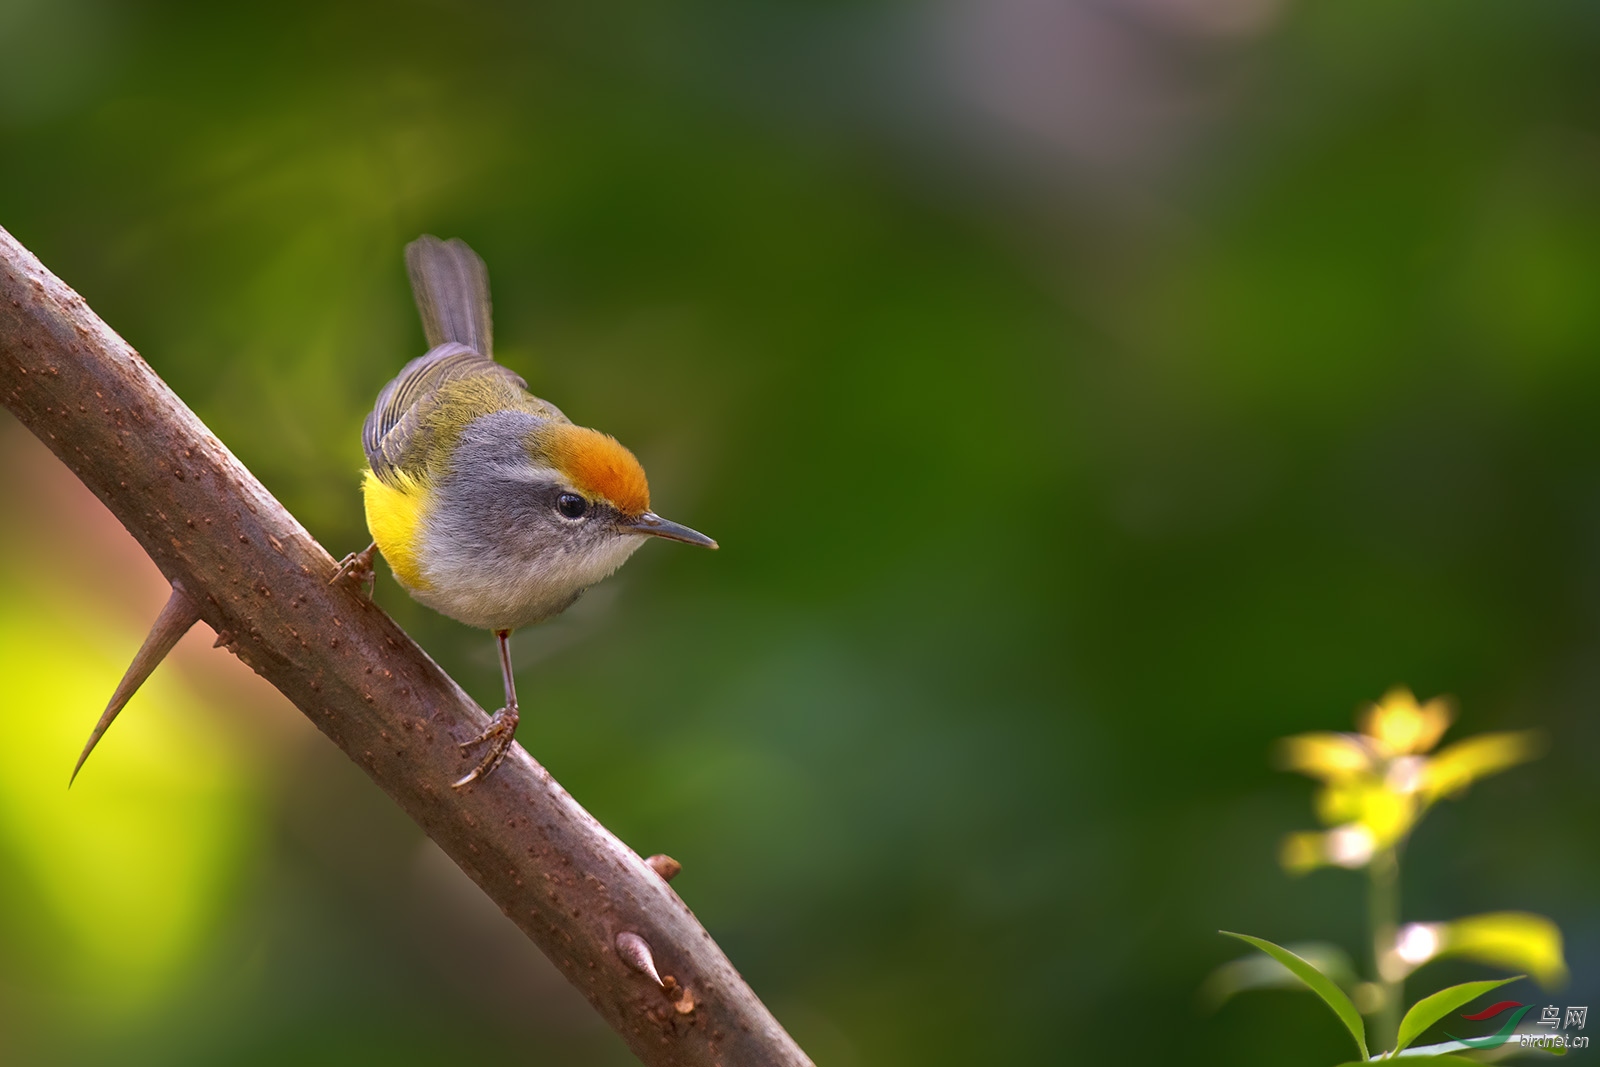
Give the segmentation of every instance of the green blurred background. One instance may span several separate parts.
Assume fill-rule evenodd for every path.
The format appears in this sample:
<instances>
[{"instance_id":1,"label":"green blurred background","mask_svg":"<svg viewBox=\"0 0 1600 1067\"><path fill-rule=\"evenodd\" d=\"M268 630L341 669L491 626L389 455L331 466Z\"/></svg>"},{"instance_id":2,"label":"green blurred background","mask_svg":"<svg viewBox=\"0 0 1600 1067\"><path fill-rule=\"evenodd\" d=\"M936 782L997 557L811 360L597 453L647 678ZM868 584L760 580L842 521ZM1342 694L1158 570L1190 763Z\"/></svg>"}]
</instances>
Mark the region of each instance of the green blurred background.
<instances>
[{"instance_id":1,"label":"green blurred background","mask_svg":"<svg viewBox=\"0 0 1600 1067\"><path fill-rule=\"evenodd\" d=\"M418 232L465 237L491 266L499 357L580 422L613 431L643 459L659 509L720 539L718 555L653 545L565 617L516 639L527 748L630 846L683 861L676 887L818 1064L1333 1063L1349 1051L1337 1023L1306 995L1253 993L1206 1015L1194 992L1211 967L1239 954L1215 929L1362 943L1362 877L1342 870L1289 879L1273 858L1282 833L1311 826L1310 783L1270 770L1274 737L1350 726L1353 709L1397 683L1461 699L1457 730L1539 727L1553 750L1433 814L1407 852L1406 920L1515 908L1551 915L1567 934L1571 1004L1600 1001L1595 705L1600 698L1600 8L1586 1L946 0L937 3L131 4L102 0L0 0L0 222L89 300L336 556L363 544L359 423L379 387L423 347L400 252ZM277 696L195 633L123 718L69 794L70 763L164 595L153 568L42 447L6 417L0 431L0 1063L25 1064L629 1063L624 1045L372 785ZM473 695L495 706L493 641L413 605L382 572L376 597ZM1439 966L1410 983L1412 994L1484 971Z\"/></svg>"}]
</instances>

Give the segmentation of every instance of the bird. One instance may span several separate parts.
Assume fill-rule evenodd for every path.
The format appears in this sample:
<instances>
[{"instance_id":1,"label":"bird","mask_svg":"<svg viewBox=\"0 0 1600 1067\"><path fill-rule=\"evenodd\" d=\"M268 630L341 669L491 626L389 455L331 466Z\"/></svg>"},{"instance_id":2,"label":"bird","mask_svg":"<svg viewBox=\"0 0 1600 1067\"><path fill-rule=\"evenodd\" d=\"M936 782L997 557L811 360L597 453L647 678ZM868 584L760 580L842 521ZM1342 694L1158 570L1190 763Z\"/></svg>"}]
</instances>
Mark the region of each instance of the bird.
<instances>
[{"instance_id":1,"label":"bird","mask_svg":"<svg viewBox=\"0 0 1600 1067\"><path fill-rule=\"evenodd\" d=\"M398 583L413 599L458 622L494 633L506 699L481 732L459 745L463 752L486 746L474 768L452 784L459 789L493 774L513 744L520 716L509 646L511 632L556 617L653 537L716 549L716 540L653 512L646 473L632 452L607 433L575 424L553 404L530 393L524 379L493 358L491 304L486 264L464 241L424 235L407 245L404 258L429 349L384 386L362 428L367 466L361 478L364 508L372 545L343 559L333 581L354 573L370 591L373 549L381 554Z\"/></svg>"}]
</instances>

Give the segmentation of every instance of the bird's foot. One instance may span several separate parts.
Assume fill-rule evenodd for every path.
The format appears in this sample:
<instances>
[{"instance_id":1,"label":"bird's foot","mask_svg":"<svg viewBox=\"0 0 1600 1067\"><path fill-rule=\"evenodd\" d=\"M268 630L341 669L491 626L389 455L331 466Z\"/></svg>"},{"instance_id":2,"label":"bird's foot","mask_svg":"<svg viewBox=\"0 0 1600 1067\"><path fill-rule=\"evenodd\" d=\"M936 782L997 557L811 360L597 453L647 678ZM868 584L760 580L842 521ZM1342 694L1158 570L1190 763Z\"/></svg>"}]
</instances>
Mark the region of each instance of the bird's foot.
<instances>
[{"instance_id":1,"label":"bird's foot","mask_svg":"<svg viewBox=\"0 0 1600 1067\"><path fill-rule=\"evenodd\" d=\"M458 745L464 751L487 741L491 746L474 770L452 784L454 788L461 788L471 783L485 778L495 770L505 757L514 742L514 736L519 720L519 711L514 703L498 710L493 716L485 729L475 737Z\"/></svg>"},{"instance_id":2,"label":"bird's foot","mask_svg":"<svg viewBox=\"0 0 1600 1067\"><path fill-rule=\"evenodd\" d=\"M328 584L333 585L346 578L354 579L358 587L369 600L372 596L375 584L374 554L377 547L375 541L365 549L348 555L341 560L337 570Z\"/></svg>"}]
</instances>

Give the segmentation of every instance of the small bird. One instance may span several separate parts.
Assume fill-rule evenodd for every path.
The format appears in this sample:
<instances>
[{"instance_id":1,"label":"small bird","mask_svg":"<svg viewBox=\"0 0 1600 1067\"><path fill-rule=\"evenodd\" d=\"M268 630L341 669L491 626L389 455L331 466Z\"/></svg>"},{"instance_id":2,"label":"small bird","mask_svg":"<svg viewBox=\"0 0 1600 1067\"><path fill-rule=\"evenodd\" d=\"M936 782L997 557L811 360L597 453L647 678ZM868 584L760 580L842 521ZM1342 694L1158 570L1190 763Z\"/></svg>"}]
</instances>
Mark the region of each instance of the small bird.
<instances>
[{"instance_id":1,"label":"small bird","mask_svg":"<svg viewBox=\"0 0 1600 1067\"><path fill-rule=\"evenodd\" d=\"M573 424L556 406L531 394L522 378L494 361L488 274L482 259L464 242L424 235L406 247L406 262L429 349L382 389L363 427L363 445L369 465L362 482L366 519L374 544L344 560L334 580L353 572L370 579L372 549L379 550L401 586L417 601L455 620L495 633L506 701L480 734L460 746L489 745L473 770L453 784L460 788L493 772L513 743L519 715L508 642L511 631L551 618L572 605L585 589L611 574L651 536L716 549L715 540L652 512L646 474L633 454L610 435Z\"/></svg>"}]
</instances>

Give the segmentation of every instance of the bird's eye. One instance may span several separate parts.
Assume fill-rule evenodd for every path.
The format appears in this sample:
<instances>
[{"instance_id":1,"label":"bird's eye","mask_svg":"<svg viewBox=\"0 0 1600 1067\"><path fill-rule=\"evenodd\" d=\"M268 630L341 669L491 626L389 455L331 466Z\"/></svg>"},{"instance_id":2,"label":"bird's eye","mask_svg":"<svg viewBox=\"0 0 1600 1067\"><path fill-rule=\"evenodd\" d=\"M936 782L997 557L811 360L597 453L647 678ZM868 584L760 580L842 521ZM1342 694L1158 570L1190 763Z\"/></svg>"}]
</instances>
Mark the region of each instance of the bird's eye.
<instances>
[{"instance_id":1,"label":"bird's eye","mask_svg":"<svg viewBox=\"0 0 1600 1067\"><path fill-rule=\"evenodd\" d=\"M575 493L563 493L558 497L556 506L561 515L569 519L576 520L584 517L588 510L589 504L585 498Z\"/></svg>"}]
</instances>

